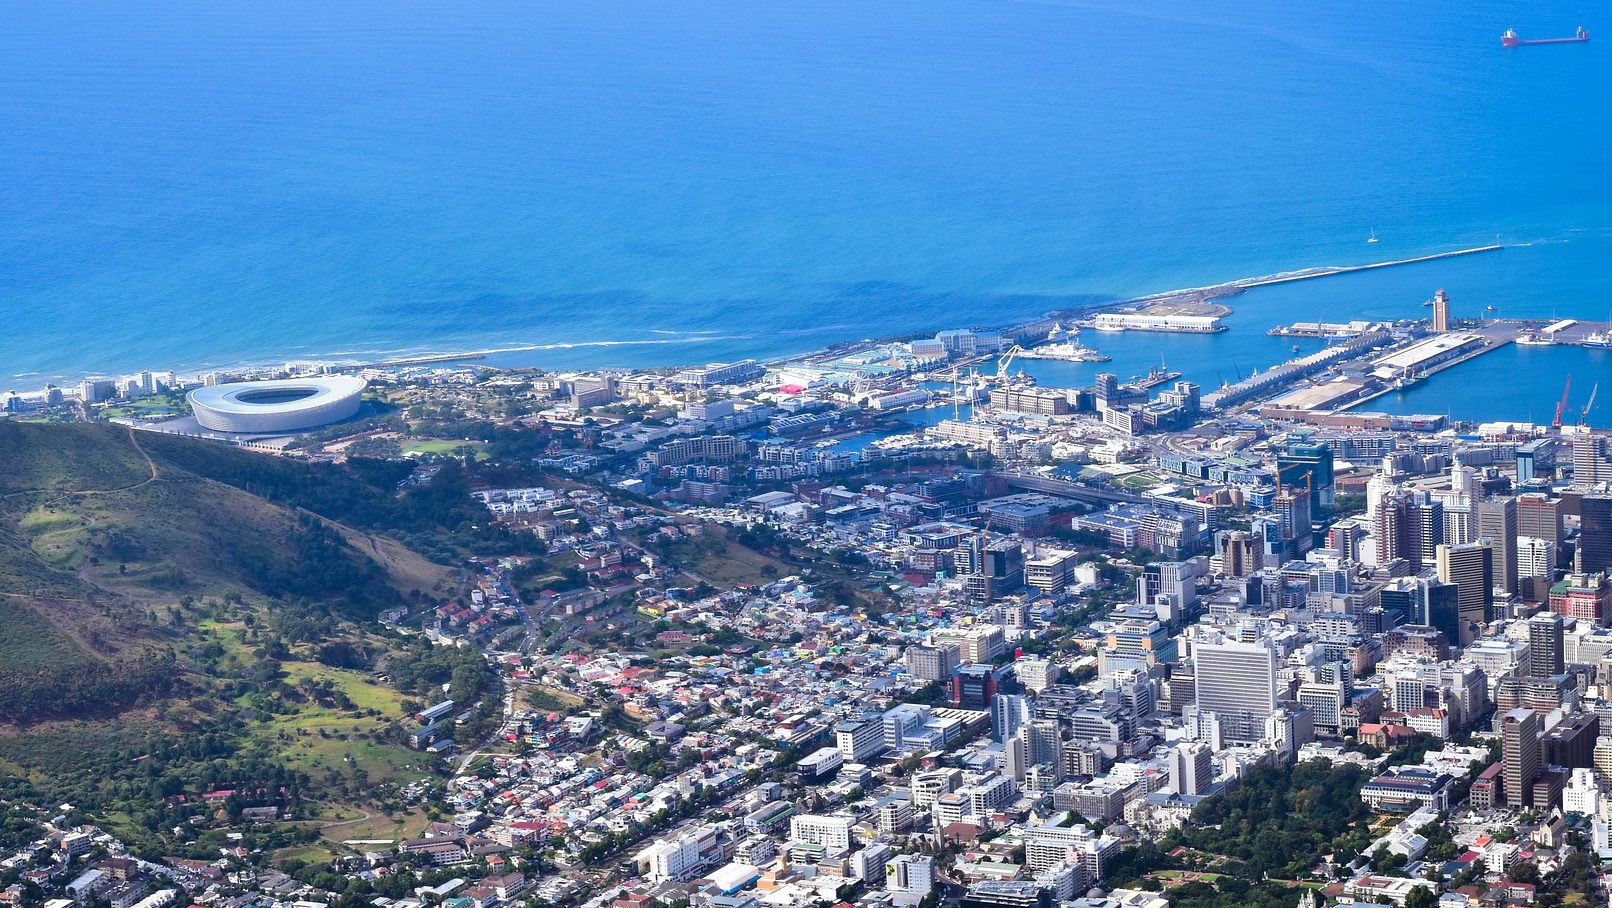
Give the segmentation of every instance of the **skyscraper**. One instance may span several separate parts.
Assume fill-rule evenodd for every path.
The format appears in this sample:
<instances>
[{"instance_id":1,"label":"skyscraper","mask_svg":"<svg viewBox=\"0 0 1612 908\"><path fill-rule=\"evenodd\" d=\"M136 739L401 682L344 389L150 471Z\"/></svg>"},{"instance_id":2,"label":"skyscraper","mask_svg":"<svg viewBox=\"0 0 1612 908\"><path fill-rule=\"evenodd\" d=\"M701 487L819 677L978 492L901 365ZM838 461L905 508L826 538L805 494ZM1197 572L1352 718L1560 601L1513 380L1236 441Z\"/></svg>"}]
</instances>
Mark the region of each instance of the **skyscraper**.
<instances>
[{"instance_id":1,"label":"skyscraper","mask_svg":"<svg viewBox=\"0 0 1612 908\"><path fill-rule=\"evenodd\" d=\"M1366 490L1367 502L1366 516L1375 545L1375 562L1380 565L1405 556L1402 550L1405 536L1404 525L1407 520L1404 497L1399 486L1385 473L1379 473L1368 481Z\"/></svg>"},{"instance_id":2,"label":"skyscraper","mask_svg":"<svg viewBox=\"0 0 1612 908\"><path fill-rule=\"evenodd\" d=\"M1330 508L1334 505L1334 459L1332 447L1326 443L1312 443L1302 438L1289 438L1285 449L1277 455L1277 479L1280 484L1308 489L1310 494L1312 512Z\"/></svg>"},{"instance_id":3,"label":"skyscraper","mask_svg":"<svg viewBox=\"0 0 1612 908\"><path fill-rule=\"evenodd\" d=\"M1312 517L1311 500L1302 488L1297 489L1285 487L1279 490L1273 501L1272 510L1278 515L1282 540L1291 542L1290 556L1299 557L1312 548Z\"/></svg>"},{"instance_id":4,"label":"skyscraper","mask_svg":"<svg viewBox=\"0 0 1612 908\"><path fill-rule=\"evenodd\" d=\"M1573 450L1574 484L1582 486L1592 486L1612 481L1612 436L1592 434L1586 430L1574 435L1572 442Z\"/></svg>"},{"instance_id":5,"label":"skyscraper","mask_svg":"<svg viewBox=\"0 0 1612 908\"><path fill-rule=\"evenodd\" d=\"M1580 512L1581 528L1575 560L1575 571L1582 573L1606 572L1612 569L1612 495L1600 494L1596 495L1585 495L1580 502Z\"/></svg>"},{"instance_id":6,"label":"skyscraper","mask_svg":"<svg viewBox=\"0 0 1612 908\"><path fill-rule=\"evenodd\" d=\"M1469 625L1485 625L1492 619L1493 591L1493 552L1487 540L1461 545L1440 545L1437 550L1437 575L1440 581L1456 585L1458 589L1459 613L1461 620L1461 639L1453 642L1464 646L1471 642L1472 636Z\"/></svg>"},{"instance_id":7,"label":"skyscraper","mask_svg":"<svg viewBox=\"0 0 1612 908\"><path fill-rule=\"evenodd\" d=\"M1528 620L1528 633L1530 649L1528 667L1529 677L1548 678L1561 673L1564 668L1564 643L1563 622L1561 616L1547 612L1535 615Z\"/></svg>"},{"instance_id":8,"label":"skyscraper","mask_svg":"<svg viewBox=\"0 0 1612 908\"><path fill-rule=\"evenodd\" d=\"M1023 724L1029 720L1031 715L1027 698L1016 694L997 694L993 699L991 705L991 718L993 737L1001 743L1016 736Z\"/></svg>"},{"instance_id":9,"label":"skyscraper","mask_svg":"<svg viewBox=\"0 0 1612 908\"><path fill-rule=\"evenodd\" d=\"M1259 741L1263 736L1265 720L1276 710L1276 677L1274 652L1267 640L1260 639L1253 642L1226 640L1194 642L1192 650L1195 667L1197 705L1200 711L1211 711L1217 716L1223 740L1233 743L1251 743Z\"/></svg>"},{"instance_id":10,"label":"skyscraper","mask_svg":"<svg viewBox=\"0 0 1612 908\"><path fill-rule=\"evenodd\" d=\"M1460 590L1456 584L1429 580L1419 580L1425 614L1422 623L1440 631L1450 646L1460 646L1463 642L1463 623L1460 608Z\"/></svg>"},{"instance_id":11,"label":"skyscraper","mask_svg":"<svg viewBox=\"0 0 1612 908\"><path fill-rule=\"evenodd\" d=\"M1444 531L1443 505L1424 492L1414 493L1406 509L1406 518L1401 527L1403 536L1399 553L1417 568L1435 564L1437 547L1445 542Z\"/></svg>"},{"instance_id":12,"label":"skyscraper","mask_svg":"<svg viewBox=\"0 0 1612 908\"><path fill-rule=\"evenodd\" d=\"M1545 540L1551 543L1554 551L1559 549L1562 541L1563 525L1559 500L1540 493L1525 493L1517 497L1517 535Z\"/></svg>"},{"instance_id":13,"label":"skyscraper","mask_svg":"<svg viewBox=\"0 0 1612 908\"><path fill-rule=\"evenodd\" d=\"M1478 527L1477 531L1480 538L1488 537L1493 553L1493 570L1495 586L1515 595L1517 588L1516 538L1518 534L1518 511L1516 499L1506 496L1496 496L1480 500L1477 505Z\"/></svg>"},{"instance_id":14,"label":"skyscraper","mask_svg":"<svg viewBox=\"0 0 1612 908\"><path fill-rule=\"evenodd\" d=\"M1539 715L1530 709L1520 707L1503 714L1501 721L1502 745L1502 795L1506 806L1523 807L1532 803L1532 786L1541 770L1541 721Z\"/></svg>"}]
</instances>

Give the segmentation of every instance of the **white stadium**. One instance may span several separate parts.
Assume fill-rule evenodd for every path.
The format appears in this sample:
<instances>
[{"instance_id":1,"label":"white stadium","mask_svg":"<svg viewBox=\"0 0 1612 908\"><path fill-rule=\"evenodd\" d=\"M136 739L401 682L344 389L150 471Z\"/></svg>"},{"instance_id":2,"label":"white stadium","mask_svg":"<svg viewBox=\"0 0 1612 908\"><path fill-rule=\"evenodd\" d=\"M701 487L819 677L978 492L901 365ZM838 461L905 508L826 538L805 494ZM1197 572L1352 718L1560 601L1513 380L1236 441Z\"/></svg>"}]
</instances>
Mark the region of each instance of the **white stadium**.
<instances>
[{"instance_id":1,"label":"white stadium","mask_svg":"<svg viewBox=\"0 0 1612 908\"><path fill-rule=\"evenodd\" d=\"M222 432L252 434L280 433L309 429L350 418L358 412L367 382L356 377L337 375L281 380L229 383L197 389L187 396L196 420L204 428Z\"/></svg>"}]
</instances>

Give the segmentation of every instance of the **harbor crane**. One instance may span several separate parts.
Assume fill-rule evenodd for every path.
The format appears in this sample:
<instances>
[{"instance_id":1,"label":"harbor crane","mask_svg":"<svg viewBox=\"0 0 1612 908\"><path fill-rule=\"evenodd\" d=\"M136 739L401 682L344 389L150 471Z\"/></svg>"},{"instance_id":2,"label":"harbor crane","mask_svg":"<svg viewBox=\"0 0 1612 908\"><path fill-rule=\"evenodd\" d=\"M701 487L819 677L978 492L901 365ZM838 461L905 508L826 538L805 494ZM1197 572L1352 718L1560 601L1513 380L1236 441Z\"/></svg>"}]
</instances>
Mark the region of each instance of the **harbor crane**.
<instances>
[{"instance_id":1,"label":"harbor crane","mask_svg":"<svg viewBox=\"0 0 1612 908\"><path fill-rule=\"evenodd\" d=\"M998 357L997 368L995 379L998 385L1007 379L1009 369L1014 358L1025 350L1022 346L1015 344Z\"/></svg>"},{"instance_id":2,"label":"harbor crane","mask_svg":"<svg viewBox=\"0 0 1612 908\"><path fill-rule=\"evenodd\" d=\"M1555 412L1552 424L1552 428L1559 430L1562 428L1562 420L1564 411L1567 404L1571 385L1571 373L1566 376L1563 393L1555 408Z\"/></svg>"},{"instance_id":3,"label":"harbor crane","mask_svg":"<svg viewBox=\"0 0 1612 908\"><path fill-rule=\"evenodd\" d=\"M1581 426L1588 427L1589 423L1589 416L1597 398L1599 384L1597 383L1592 387L1592 391L1585 405L1581 410L1580 421Z\"/></svg>"}]
</instances>

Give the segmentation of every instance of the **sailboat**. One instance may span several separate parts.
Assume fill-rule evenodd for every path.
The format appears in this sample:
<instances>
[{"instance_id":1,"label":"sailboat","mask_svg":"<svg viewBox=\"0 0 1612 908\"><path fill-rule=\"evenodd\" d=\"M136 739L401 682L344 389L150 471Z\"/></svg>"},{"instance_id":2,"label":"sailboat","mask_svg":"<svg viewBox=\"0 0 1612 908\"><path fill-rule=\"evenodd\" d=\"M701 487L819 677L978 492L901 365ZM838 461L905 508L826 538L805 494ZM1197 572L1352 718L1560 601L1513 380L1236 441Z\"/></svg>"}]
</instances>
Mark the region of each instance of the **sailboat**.
<instances>
[{"instance_id":1,"label":"sailboat","mask_svg":"<svg viewBox=\"0 0 1612 908\"><path fill-rule=\"evenodd\" d=\"M1375 244L1379 241L1375 234L1374 228L1372 228L1370 232L1370 236L1367 241L1368 244Z\"/></svg>"}]
</instances>

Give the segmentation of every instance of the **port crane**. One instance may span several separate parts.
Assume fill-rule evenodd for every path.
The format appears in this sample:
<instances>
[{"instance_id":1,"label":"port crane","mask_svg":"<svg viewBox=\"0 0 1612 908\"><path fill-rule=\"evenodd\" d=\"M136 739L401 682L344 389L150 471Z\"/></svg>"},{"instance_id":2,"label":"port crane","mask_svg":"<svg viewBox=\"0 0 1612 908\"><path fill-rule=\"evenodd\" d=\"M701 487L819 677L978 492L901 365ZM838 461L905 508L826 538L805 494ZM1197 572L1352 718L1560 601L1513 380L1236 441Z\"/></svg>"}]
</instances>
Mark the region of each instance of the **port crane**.
<instances>
[{"instance_id":1,"label":"port crane","mask_svg":"<svg viewBox=\"0 0 1612 908\"><path fill-rule=\"evenodd\" d=\"M1598 392L1599 383L1597 383L1592 387L1592 391L1585 405L1581 410L1580 425L1587 427L1590 413L1595 403Z\"/></svg>"},{"instance_id":2,"label":"port crane","mask_svg":"<svg viewBox=\"0 0 1612 908\"><path fill-rule=\"evenodd\" d=\"M995 379L998 385L1007 379L1009 369L1014 358L1025 350L1022 346L1015 344L998 357L997 368Z\"/></svg>"},{"instance_id":3,"label":"port crane","mask_svg":"<svg viewBox=\"0 0 1612 908\"><path fill-rule=\"evenodd\" d=\"M1560 430L1562 426L1562 422L1563 414L1567 404L1571 385L1571 373L1566 376L1563 393L1556 406L1552 424L1552 428Z\"/></svg>"}]
</instances>

